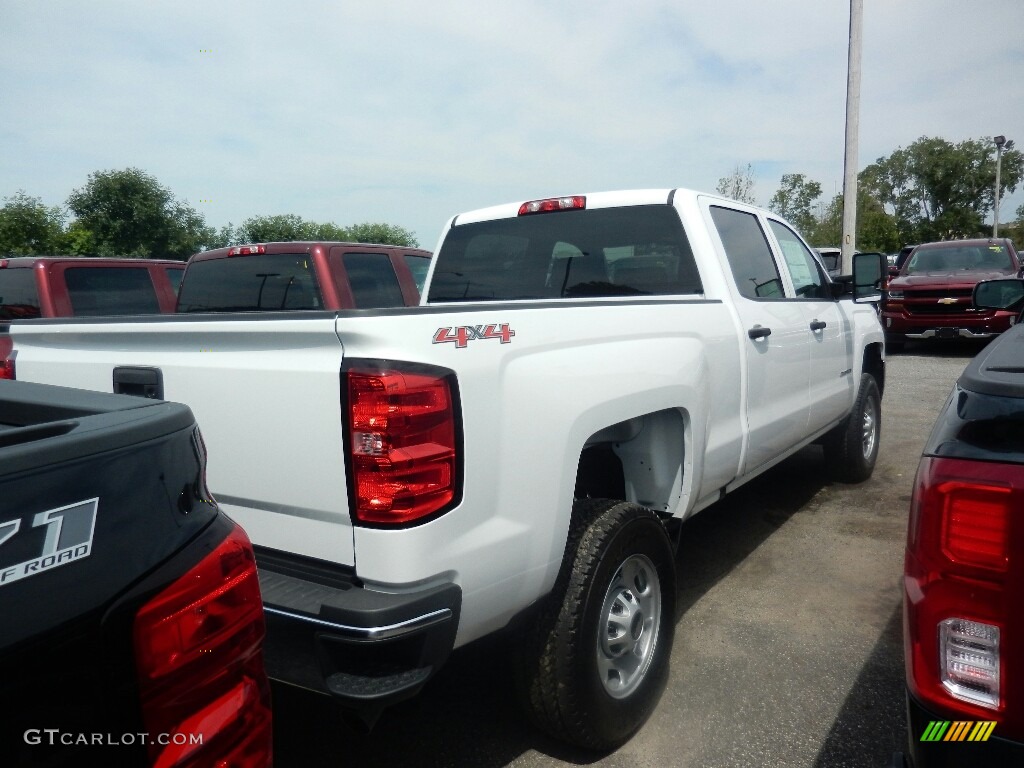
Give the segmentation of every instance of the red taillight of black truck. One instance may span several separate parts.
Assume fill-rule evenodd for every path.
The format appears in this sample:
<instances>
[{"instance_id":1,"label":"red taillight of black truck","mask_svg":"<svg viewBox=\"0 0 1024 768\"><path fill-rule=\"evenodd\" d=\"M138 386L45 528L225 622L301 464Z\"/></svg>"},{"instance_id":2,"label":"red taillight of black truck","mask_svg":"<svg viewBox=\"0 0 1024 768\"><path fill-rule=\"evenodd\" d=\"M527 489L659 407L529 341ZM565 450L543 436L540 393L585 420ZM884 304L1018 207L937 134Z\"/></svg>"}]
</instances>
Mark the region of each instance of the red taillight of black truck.
<instances>
[{"instance_id":1,"label":"red taillight of black truck","mask_svg":"<svg viewBox=\"0 0 1024 768\"><path fill-rule=\"evenodd\" d=\"M134 624L134 645L144 723L149 735L149 755L154 767L197 768L222 764L234 768L264 768L272 764L272 724L269 683L264 670L262 650L265 631L260 590L252 547L244 531L236 525L228 536L200 562L150 600L137 613Z\"/></svg>"},{"instance_id":2,"label":"red taillight of black truck","mask_svg":"<svg viewBox=\"0 0 1024 768\"><path fill-rule=\"evenodd\" d=\"M904 579L905 660L910 691L920 703L936 713L953 718L997 721L1000 736L1020 736L1019 691L1015 685L1021 660L1014 651L1020 647L1022 574L1021 555L1024 551L1024 470L1016 464L927 456L922 459L915 482L911 506Z\"/></svg>"}]
</instances>

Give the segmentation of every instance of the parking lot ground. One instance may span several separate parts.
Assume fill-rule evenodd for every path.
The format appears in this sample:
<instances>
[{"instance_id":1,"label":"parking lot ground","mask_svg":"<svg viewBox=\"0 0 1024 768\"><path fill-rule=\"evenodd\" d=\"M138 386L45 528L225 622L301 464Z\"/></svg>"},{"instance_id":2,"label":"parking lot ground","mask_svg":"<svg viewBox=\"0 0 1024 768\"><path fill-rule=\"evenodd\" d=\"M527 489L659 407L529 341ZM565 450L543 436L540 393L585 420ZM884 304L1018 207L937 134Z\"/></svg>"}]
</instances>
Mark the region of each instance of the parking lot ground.
<instances>
[{"instance_id":1,"label":"parking lot ground","mask_svg":"<svg viewBox=\"0 0 1024 768\"><path fill-rule=\"evenodd\" d=\"M670 680L653 715L636 736L616 752L600 755L566 748L534 731L518 711L507 666L509 638L487 640L459 651L419 697L388 710L368 736L345 725L327 699L275 687L275 750L279 766L472 766L476 767L593 765L620 768L667 766L720 768L758 766L827 768L885 766L905 741L900 575L911 484L923 444L953 383L978 346L914 347L889 358L879 461L872 479L860 485L832 484L827 478L820 448L811 446L686 523L677 561L680 595Z\"/></svg>"}]
</instances>

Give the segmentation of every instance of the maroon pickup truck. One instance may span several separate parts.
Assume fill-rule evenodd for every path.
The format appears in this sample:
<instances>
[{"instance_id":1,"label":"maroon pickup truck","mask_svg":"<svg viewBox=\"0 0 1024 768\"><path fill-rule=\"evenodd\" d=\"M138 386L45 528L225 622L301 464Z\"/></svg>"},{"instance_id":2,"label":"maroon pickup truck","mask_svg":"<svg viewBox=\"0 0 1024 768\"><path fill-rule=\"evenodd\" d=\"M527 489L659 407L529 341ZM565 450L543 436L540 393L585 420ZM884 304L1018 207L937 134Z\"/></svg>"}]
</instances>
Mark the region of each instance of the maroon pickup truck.
<instances>
[{"instance_id":1,"label":"maroon pickup truck","mask_svg":"<svg viewBox=\"0 0 1024 768\"><path fill-rule=\"evenodd\" d=\"M184 262L169 260L68 257L19 257L0 259L0 320L55 317L141 314L153 314L174 311L177 291L185 266Z\"/></svg>"},{"instance_id":2,"label":"maroon pickup truck","mask_svg":"<svg viewBox=\"0 0 1024 768\"><path fill-rule=\"evenodd\" d=\"M426 251L398 246L332 242L281 242L227 247L198 253L190 258L179 292L177 313L303 310L365 309L417 305L432 254Z\"/></svg>"},{"instance_id":3,"label":"maroon pickup truck","mask_svg":"<svg viewBox=\"0 0 1024 768\"><path fill-rule=\"evenodd\" d=\"M1010 240L1001 238L936 242L918 245L911 253L896 276L889 279L881 314L888 350L900 349L907 340L968 338L983 339L996 336L1009 328L1017 317L1015 312L976 308L971 298L975 286L979 281L1017 276L1021 270L1021 260Z\"/></svg>"}]
</instances>

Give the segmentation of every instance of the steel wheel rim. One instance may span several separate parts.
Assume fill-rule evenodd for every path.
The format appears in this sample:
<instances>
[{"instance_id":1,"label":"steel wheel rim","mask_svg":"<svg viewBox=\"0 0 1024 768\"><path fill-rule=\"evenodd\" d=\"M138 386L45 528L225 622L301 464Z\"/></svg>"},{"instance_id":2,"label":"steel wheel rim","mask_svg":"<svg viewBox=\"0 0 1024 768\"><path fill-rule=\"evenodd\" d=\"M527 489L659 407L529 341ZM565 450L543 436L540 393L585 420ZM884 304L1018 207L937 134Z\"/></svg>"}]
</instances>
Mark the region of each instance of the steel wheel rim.
<instances>
[{"instance_id":1,"label":"steel wheel rim","mask_svg":"<svg viewBox=\"0 0 1024 768\"><path fill-rule=\"evenodd\" d=\"M862 422L862 449L864 458L869 460L873 454L877 440L877 409L873 398L869 398L863 413Z\"/></svg>"},{"instance_id":2,"label":"steel wheel rim","mask_svg":"<svg viewBox=\"0 0 1024 768\"><path fill-rule=\"evenodd\" d=\"M612 579L602 604L597 646L597 666L600 679L605 691L614 698L625 698L635 691L643 681L654 657L661 622L662 604L660 582L656 568L650 559L643 555L633 554L620 565Z\"/></svg>"}]
</instances>

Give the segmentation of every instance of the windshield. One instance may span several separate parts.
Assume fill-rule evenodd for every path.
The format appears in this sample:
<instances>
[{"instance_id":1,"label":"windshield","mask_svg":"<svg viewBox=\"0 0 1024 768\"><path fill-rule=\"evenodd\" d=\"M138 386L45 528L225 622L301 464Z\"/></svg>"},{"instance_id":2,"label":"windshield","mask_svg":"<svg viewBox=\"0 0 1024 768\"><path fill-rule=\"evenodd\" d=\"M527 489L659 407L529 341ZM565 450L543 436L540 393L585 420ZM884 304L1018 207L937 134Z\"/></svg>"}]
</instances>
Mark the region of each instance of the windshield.
<instances>
[{"instance_id":1,"label":"windshield","mask_svg":"<svg viewBox=\"0 0 1024 768\"><path fill-rule=\"evenodd\" d=\"M912 255L906 266L905 274L910 275L937 272L975 271L1013 273L1014 267L1007 248L1002 245L977 245L975 246L920 248Z\"/></svg>"}]
</instances>

